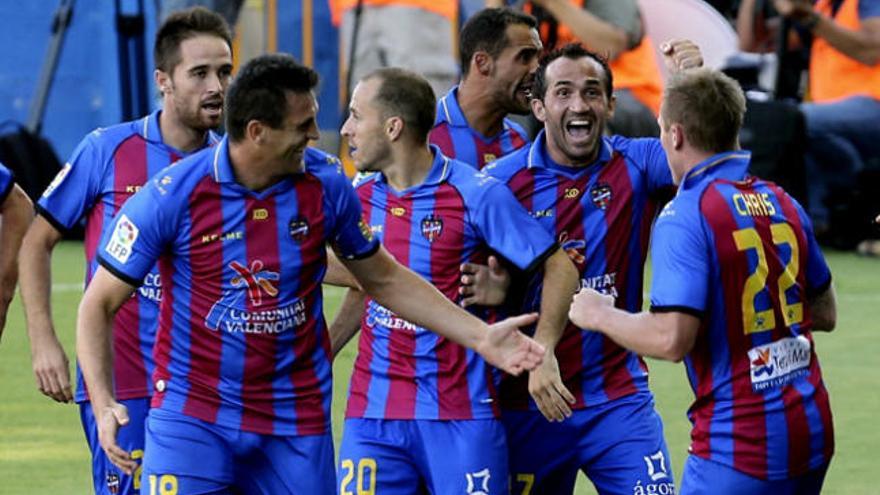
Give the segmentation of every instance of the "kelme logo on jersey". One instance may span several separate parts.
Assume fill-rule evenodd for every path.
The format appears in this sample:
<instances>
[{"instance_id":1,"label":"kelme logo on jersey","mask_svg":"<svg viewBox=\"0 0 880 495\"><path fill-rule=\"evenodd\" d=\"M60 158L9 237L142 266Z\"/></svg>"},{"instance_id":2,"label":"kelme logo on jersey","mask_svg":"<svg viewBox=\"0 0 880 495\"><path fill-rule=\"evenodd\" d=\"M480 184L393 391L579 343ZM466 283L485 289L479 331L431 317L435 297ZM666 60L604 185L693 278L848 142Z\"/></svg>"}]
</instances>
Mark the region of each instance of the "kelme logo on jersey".
<instances>
[{"instance_id":1,"label":"kelme logo on jersey","mask_svg":"<svg viewBox=\"0 0 880 495\"><path fill-rule=\"evenodd\" d=\"M472 473L466 473L467 487L466 493L469 495L489 495L489 483L491 476L491 474L488 468L487 468L480 471Z\"/></svg>"},{"instance_id":2,"label":"kelme logo on jersey","mask_svg":"<svg viewBox=\"0 0 880 495\"><path fill-rule=\"evenodd\" d=\"M121 263L126 263L132 252L132 248L138 236L139 231L135 224L123 213L117 221L115 228L104 250L112 257Z\"/></svg>"},{"instance_id":3,"label":"kelme logo on jersey","mask_svg":"<svg viewBox=\"0 0 880 495\"><path fill-rule=\"evenodd\" d=\"M752 387L754 391L760 391L786 384L807 373L811 357L811 346L809 340L801 335L796 337L789 337L764 345L752 348L748 352Z\"/></svg>"},{"instance_id":4,"label":"kelme logo on jersey","mask_svg":"<svg viewBox=\"0 0 880 495\"><path fill-rule=\"evenodd\" d=\"M63 182L68 175L71 169L71 163L66 163L56 175L51 182L44 191L42 195L43 197L47 197L51 195L54 190Z\"/></svg>"},{"instance_id":5,"label":"kelme logo on jersey","mask_svg":"<svg viewBox=\"0 0 880 495\"><path fill-rule=\"evenodd\" d=\"M301 242L307 238L310 230L308 222L302 217L297 216L289 222L289 234L294 241Z\"/></svg>"},{"instance_id":6,"label":"kelme logo on jersey","mask_svg":"<svg viewBox=\"0 0 880 495\"><path fill-rule=\"evenodd\" d=\"M606 210L613 196L612 190L609 184L605 183L595 183L590 190L590 196L593 203L601 210Z\"/></svg>"},{"instance_id":7,"label":"kelme logo on jersey","mask_svg":"<svg viewBox=\"0 0 880 495\"><path fill-rule=\"evenodd\" d=\"M430 242L432 242L441 236L443 229L443 219L432 214L423 218L421 222L421 234Z\"/></svg>"}]
</instances>

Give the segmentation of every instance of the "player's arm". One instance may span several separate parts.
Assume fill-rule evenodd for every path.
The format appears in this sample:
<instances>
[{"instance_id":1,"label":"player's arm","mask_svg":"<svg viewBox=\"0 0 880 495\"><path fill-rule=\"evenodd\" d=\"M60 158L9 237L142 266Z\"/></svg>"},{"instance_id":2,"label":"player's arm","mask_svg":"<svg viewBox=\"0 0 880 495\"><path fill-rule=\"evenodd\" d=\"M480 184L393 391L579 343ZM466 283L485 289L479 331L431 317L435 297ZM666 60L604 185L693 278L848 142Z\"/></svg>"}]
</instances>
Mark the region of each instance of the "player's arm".
<instances>
[{"instance_id":1,"label":"player's arm","mask_svg":"<svg viewBox=\"0 0 880 495\"><path fill-rule=\"evenodd\" d=\"M529 391L540 411L549 421L561 421L571 415L570 404L575 403L575 398L563 383L555 353L556 346L562 336L568 320L568 312L572 296L577 289L579 274L568 255L560 247L544 261L544 272L540 308L540 316L533 339L545 347L546 351L542 364L529 373Z\"/></svg>"},{"instance_id":2,"label":"player's arm","mask_svg":"<svg viewBox=\"0 0 880 495\"><path fill-rule=\"evenodd\" d=\"M361 289L356 279L346 267L345 265L341 263L338 257L332 249L327 247L327 271L324 278L323 283L340 287L346 287L356 289Z\"/></svg>"},{"instance_id":3,"label":"player's arm","mask_svg":"<svg viewBox=\"0 0 880 495\"><path fill-rule=\"evenodd\" d=\"M679 311L630 313L614 307L614 298L591 289L582 289L574 298L569 313L570 320L581 328L589 328L603 333L619 345L641 355L676 362L681 361L694 346L701 321L696 316Z\"/></svg>"},{"instance_id":4,"label":"player's arm","mask_svg":"<svg viewBox=\"0 0 880 495\"><path fill-rule=\"evenodd\" d=\"M520 332L518 328L536 321L536 315L526 315L510 318L490 326L460 308L440 293L437 289L410 270L397 263L384 248L380 247L375 253L363 259L349 259L342 261L355 277L368 295L403 318L437 333L479 353L491 364L515 375L525 370L531 370L541 362L544 348Z\"/></svg>"},{"instance_id":5,"label":"player's arm","mask_svg":"<svg viewBox=\"0 0 880 495\"><path fill-rule=\"evenodd\" d=\"M833 285L829 284L827 288L819 294L809 298L807 303L811 311L813 325L811 330L818 331L831 331L835 329L837 316L836 294Z\"/></svg>"},{"instance_id":6,"label":"player's arm","mask_svg":"<svg viewBox=\"0 0 880 495\"><path fill-rule=\"evenodd\" d=\"M42 215L38 215L31 224L23 239L19 256L20 289L27 323L27 330L30 342L33 372L39 389L42 393L59 402L71 402L73 397L70 381L68 358L56 334L51 317L50 295L51 287L51 255L62 234Z\"/></svg>"},{"instance_id":7,"label":"player's arm","mask_svg":"<svg viewBox=\"0 0 880 495\"><path fill-rule=\"evenodd\" d=\"M17 256L24 236L33 217L33 204L26 194L18 185L12 184L8 194L0 206L0 215L2 215L2 226L0 226L0 337L5 326L8 307L13 299L18 276Z\"/></svg>"},{"instance_id":8,"label":"player's arm","mask_svg":"<svg viewBox=\"0 0 880 495\"><path fill-rule=\"evenodd\" d=\"M77 321L76 340L77 355L97 422L100 443L111 462L130 475L138 464L116 442L116 435L118 428L129 423L126 407L114 400L113 385L112 323L115 313L136 289L101 266L97 271L87 287L80 304Z\"/></svg>"},{"instance_id":9,"label":"player's arm","mask_svg":"<svg viewBox=\"0 0 880 495\"><path fill-rule=\"evenodd\" d=\"M361 328L361 318L364 313L364 303L368 297L362 291L355 289L348 289L343 297L332 323L330 325L330 348L335 358L342 349Z\"/></svg>"}]
</instances>

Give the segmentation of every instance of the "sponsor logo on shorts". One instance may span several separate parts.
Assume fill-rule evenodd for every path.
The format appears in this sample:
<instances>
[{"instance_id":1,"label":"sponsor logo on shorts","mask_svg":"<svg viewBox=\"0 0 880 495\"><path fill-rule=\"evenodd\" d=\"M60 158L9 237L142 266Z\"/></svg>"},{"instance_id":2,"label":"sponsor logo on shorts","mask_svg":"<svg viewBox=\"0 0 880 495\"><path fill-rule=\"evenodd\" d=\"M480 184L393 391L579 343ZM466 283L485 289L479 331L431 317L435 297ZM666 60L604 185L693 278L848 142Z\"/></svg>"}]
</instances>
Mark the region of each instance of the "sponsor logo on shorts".
<instances>
[{"instance_id":1,"label":"sponsor logo on shorts","mask_svg":"<svg viewBox=\"0 0 880 495\"><path fill-rule=\"evenodd\" d=\"M671 476L666 465L666 461L664 453L661 449L655 453L643 457L646 467L648 479L637 481L633 488L633 495L674 495L675 491L674 484Z\"/></svg>"},{"instance_id":2,"label":"sponsor logo on shorts","mask_svg":"<svg viewBox=\"0 0 880 495\"><path fill-rule=\"evenodd\" d=\"M467 487L467 495L489 495L489 481L491 477L490 469L486 468L480 471L472 473L466 473Z\"/></svg>"}]
</instances>

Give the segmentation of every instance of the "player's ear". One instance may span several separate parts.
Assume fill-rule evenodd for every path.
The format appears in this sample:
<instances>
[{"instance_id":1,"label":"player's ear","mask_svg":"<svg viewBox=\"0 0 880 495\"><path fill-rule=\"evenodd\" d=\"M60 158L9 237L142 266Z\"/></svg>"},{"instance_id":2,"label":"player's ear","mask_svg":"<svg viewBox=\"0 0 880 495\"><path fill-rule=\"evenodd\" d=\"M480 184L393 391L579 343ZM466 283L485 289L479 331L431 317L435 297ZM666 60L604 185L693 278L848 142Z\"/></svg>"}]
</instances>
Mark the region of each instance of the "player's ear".
<instances>
[{"instance_id":1,"label":"player's ear","mask_svg":"<svg viewBox=\"0 0 880 495\"><path fill-rule=\"evenodd\" d=\"M248 140L261 145L264 140L267 128L261 121L253 119L248 122L245 127L245 136Z\"/></svg>"},{"instance_id":2,"label":"player's ear","mask_svg":"<svg viewBox=\"0 0 880 495\"><path fill-rule=\"evenodd\" d=\"M677 150L681 150L683 147L686 139L683 126L678 123L674 123L669 126L670 138L673 149Z\"/></svg>"},{"instance_id":3,"label":"player's ear","mask_svg":"<svg viewBox=\"0 0 880 495\"><path fill-rule=\"evenodd\" d=\"M386 119L384 126L384 131L387 137L390 141L394 141L400 138L403 133L405 125L403 119L398 116L394 116Z\"/></svg>"},{"instance_id":4,"label":"player's ear","mask_svg":"<svg viewBox=\"0 0 880 495\"><path fill-rule=\"evenodd\" d=\"M542 123L546 121L546 111L544 103L541 99L535 98L530 99L530 105L533 113L536 118Z\"/></svg>"},{"instance_id":5,"label":"player's ear","mask_svg":"<svg viewBox=\"0 0 880 495\"><path fill-rule=\"evenodd\" d=\"M162 94L167 94L170 90L172 85L171 78L169 74L159 69L155 69L154 74L154 80L157 87Z\"/></svg>"},{"instance_id":6,"label":"player's ear","mask_svg":"<svg viewBox=\"0 0 880 495\"><path fill-rule=\"evenodd\" d=\"M481 75L486 76L490 75L492 73L494 65L494 61L488 53L484 51L477 51L472 58L472 62L473 68L477 70Z\"/></svg>"}]
</instances>

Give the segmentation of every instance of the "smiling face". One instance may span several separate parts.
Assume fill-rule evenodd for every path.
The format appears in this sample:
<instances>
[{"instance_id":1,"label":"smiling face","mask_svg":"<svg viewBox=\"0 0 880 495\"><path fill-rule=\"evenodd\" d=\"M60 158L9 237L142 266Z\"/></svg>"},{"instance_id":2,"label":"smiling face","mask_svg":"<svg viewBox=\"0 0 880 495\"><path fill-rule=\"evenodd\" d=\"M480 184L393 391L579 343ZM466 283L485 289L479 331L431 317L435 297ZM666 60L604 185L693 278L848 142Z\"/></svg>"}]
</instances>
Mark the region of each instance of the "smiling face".
<instances>
[{"instance_id":1,"label":"smiling face","mask_svg":"<svg viewBox=\"0 0 880 495\"><path fill-rule=\"evenodd\" d=\"M304 151L311 140L316 140L320 137L317 126L316 119L318 105L313 92L301 92L285 91L287 110L281 127L277 129L265 126L262 142L276 163L275 169L281 174L301 171Z\"/></svg>"},{"instance_id":2,"label":"smiling face","mask_svg":"<svg viewBox=\"0 0 880 495\"><path fill-rule=\"evenodd\" d=\"M380 78L370 78L360 82L356 87L352 95L349 116L341 130L342 136L347 139L351 155L356 169L361 172L381 171L384 164L390 160L391 156L390 143L384 131L386 121L380 107L374 102L381 83Z\"/></svg>"},{"instance_id":3,"label":"smiling face","mask_svg":"<svg viewBox=\"0 0 880 495\"><path fill-rule=\"evenodd\" d=\"M537 99L532 100L532 109L535 115L544 125L546 135L548 152L557 163L570 166L583 166L592 163L598 156L600 143L607 122L613 114L614 98L606 92L604 70L598 62L588 57L573 59L563 56L553 61L547 66L545 75L546 89L543 100Z\"/></svg>"},{"instance_id":4,"label":"smiling face","mask_svg":"<svg viewBox=\"0 0 880 495\"><path fill-rule=\"evenodd\" d=\"M165 112L169 112L184 126L200 131L217 128L222 123L224 96L231 80L232 66L231 52L228 44L222 38L211 35L200 35L181 41L179 48L180 61L174 66L170 75L157 69L157 82L163 94Z\"/></svg>"},{"instance_id":5,"label":"smiling face","mask_svg":"<svg viewBox=\"0 0 880 495\"><path fill-rule=\"evenodd\" d=\"M488 84L494 89L493 98L499 106L509 113L525 114L529 112L529 101L533 78L538 65L538 59L542 46L537 30L524 24L511 24L506 29L505 34L508 44L494 60L490 76L491 80Z\"/></svg>"}]
</instances>

